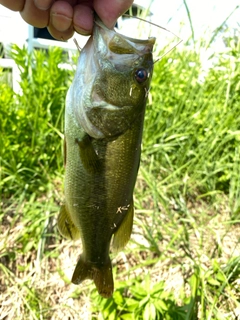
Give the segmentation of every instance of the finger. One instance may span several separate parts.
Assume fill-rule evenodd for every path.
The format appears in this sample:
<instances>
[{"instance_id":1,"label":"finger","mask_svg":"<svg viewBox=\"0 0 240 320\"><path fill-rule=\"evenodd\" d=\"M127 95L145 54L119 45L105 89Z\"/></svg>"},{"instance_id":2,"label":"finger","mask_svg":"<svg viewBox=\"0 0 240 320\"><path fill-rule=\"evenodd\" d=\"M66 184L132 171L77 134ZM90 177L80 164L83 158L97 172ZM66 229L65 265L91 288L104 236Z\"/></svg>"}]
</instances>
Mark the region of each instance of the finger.
<instances>
[{"instance_id":1,"label":"finger","mask_svg":"<svg viewBox=\"0 0 240 320\"><path fill-rule=\"evenodd\" d=\"M74 30L72 22L73 20L73 9L71 5L65 1L56 1L52 6L50 10L50 19L48 27L48 29L50 33L55 39L62 40L66 40L70 38L71 38L74 33Z\"/></svg>"},{"instance_id":2,"label":"finger","mask_svg":"<svg viewBox=\"0 0 240 320\"><path fill-rule=\"evenodd\" d=\"M90 7L86 5L78 5L74 7L73 22L74 29L79 33L83 35L89 35L92 33L93 25L93 9Z\"/></svg>"},{"instance_id":3,"label":"finger","mask_svg":"<svg viewBox=\"0 0 240 320\"><path fill-rule=\"evenodd\" d=\"M134 0L118 0L112 1L114 0L95 0L94 3L94 8L97 13L107 27L110 28L114 27L115 24L117 20L123 13L127 11L132 4Z\"/></svg>"},{"instance_id":4,"label":"finger","mask_svg":"<svg viewBox=\"0 0 240 320\"><path fill-rule=\"evenodd\" d=\"M72 26L73 18L73 9L71 5L65 1L56 1L52 6L50 10L50 21L49 26L51 26L55 29L61 32L65 32L66 31Z\"/></svg>"},{"instance_id":5,"label":"finger","mask_svg":"<svg viewBox=\"0 0 240 320\"><path fill-rule=\"evenodd\" d=\"M32 0L26 0L25 3L24 7L20 12L21 15L24 20L28 23L34 26L39 28L43 28L47 26L49 22L49 10L46 10L44 11L37 8Z\"/></svg>"},{"instance_id":6,"label":"finger","mask_svg":"<svg viewBox=\"0 0 240 320\"><path fill-rule=\"evenodd\" d=\"M13 0L0 0L0 4L6 7L11 10L16 11L22 11L23 7L24 9L25 0L17 0L19 1Z\"/></svg>"}]
</instances>

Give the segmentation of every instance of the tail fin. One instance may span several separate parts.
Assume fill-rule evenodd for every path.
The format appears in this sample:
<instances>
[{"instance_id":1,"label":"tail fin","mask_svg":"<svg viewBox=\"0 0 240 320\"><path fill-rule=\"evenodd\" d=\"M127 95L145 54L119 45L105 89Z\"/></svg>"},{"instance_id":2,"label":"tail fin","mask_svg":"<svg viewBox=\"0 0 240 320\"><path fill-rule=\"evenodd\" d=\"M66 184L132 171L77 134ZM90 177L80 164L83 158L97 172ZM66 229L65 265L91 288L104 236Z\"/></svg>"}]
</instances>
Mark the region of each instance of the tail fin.
<instances>
[{"instance_id":1,"label":"tail fin","mask_svg":"<svg viewBox=\"0 0 240 320\"><path fill-rule=\"evenodd\" d=\"M72 283L76 284L80 284L83 281L87 279L91 279L93 280L98 291L101 296L105 298L110 298L112 295L114 287L112 271L112 268L110 258L108 258L108 262L101 266L97 265L95 265L90 262L86 262L83 256L84 255L81 255L79 260L74 271L72 278Z\"/></svg>"}]
</instances>

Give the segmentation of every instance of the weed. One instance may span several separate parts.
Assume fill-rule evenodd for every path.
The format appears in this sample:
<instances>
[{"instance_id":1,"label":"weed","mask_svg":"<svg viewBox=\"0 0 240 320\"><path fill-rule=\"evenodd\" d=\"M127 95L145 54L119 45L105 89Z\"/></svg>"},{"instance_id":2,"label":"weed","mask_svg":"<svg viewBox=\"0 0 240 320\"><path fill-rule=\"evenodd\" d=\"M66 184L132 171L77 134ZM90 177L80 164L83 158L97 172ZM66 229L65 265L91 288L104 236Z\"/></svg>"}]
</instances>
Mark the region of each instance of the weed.
<instances>
[{"instance_id":1,"label":"weed","mask_svg":"<svg viewBox=\"0 0 240 320\"><path fill-rule=\"evenodd\" d=\"M58 68L58 64L66 59L61 50L55 48L47 52L35 51L30 56L26 50L13 46L12 54L20 69L22 95L16 95L6 83L0 83L0 201L1 205L0 216L0 303L1 317L21 319L207 319L238 319L240 315L239 289L240 263L239 224L240 220L239 145L240 134L239 127L240 114L239 93L240 84L239 43L236 39L225 39L229 51L214 57L210 70L204 73L199 53L187 47L172 51L170 57L165 57L156 64L145 122L142 159L134 196L136 212L132 239L124 251L113 257L115 290L112 298L107 300L98 296L92 284L87 282L80 286L74 286L70 281L73 269L81 250L81 243L61 239L56 227L56 218L62 197L63 163L62 157L63 115L66 91L72 79L72 72Z\"/></svg>"}]
</instances>

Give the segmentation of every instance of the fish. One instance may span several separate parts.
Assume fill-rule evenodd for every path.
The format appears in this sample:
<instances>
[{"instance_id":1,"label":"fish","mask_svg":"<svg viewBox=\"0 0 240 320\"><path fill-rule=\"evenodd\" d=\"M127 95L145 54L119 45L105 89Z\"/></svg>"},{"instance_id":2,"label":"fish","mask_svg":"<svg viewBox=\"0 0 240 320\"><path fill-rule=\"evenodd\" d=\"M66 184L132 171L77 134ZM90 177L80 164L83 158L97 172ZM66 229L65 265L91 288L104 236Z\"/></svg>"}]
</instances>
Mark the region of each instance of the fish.
<instances>
[{"instance_id":1,"label":"fish","mask_svg":"<svg viewBox=\"0 0 240 320\"><path fill-rule=\"evenodd\" d=\"M145 111L153 70L153 57L152 53L155 41L153 37L144 40L130 38L119 33L114 29L107 28L99 18L95 16L93 33L80 53L75 76L66 96L64 157L65 169L64 194L65 198L58 217L58 228L63 237L75 240L80 238L82 243L82 251L72 276L72 284L79 284L88 279L93 280L99 294L105 298L111 297L114 290L114 285L111 260L109 255L111 247L113 251L122 250L129 240L132 232L134 211L133 194L140 162L141 146Z\"/></svg>"}]
</instances>

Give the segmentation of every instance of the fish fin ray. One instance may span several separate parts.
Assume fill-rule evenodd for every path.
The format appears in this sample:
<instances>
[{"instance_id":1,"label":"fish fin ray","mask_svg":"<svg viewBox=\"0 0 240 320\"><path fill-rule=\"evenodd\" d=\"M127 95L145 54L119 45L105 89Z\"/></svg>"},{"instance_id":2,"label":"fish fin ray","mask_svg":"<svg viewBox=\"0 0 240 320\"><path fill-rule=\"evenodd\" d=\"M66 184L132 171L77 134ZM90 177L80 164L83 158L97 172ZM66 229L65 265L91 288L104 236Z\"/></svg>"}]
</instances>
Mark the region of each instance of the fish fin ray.
<instances>
[{"instance_id":1,"label":"fish fin ray","mask_svg":"<svg viewBox=\"0 0 240 320\"><path fill-rule=\"evenodd\" d=\"M133 223L134 210L134 206L133 199L124 218L122 222L114 234L114 235L112 243L112 247L114 251L118 251L124 248L131 236Z\"/></svg>"},{"instance_id":2,"label":"fish fin ray","mask_svg":"<svg viewBox=\"0 0 240 320\"><path fill-rule=\"evenodd\" d=\"M67 211L66 206L65 204L61 206L60 211L57 222L58 224L58 228L61 234L66 238L75 240L79 238L80 237L80 233L79 231L74 224Z\"/></svg>"},{"instance_id":3,"label":"fish fin ray","mask_svg":"<svg viewBox=\"0 0 240 320\"><path fill-rule=\"evenodd\" d=\"M64 146L63 150L64 156L64 167L66 167L67 159L67 150L66 137L64 137Z\"/></svg>"},{"instance_id":4,"label":"fish fin ray","mask_svg":"<svg viewBox=\"0 0 240 320\"><path fill-rule=\"evenodd\" d=\"M110 258L108 258L107 262L101 266L93 264L93 263L85 261L83 254L80 257L78 262L75 268L72 278L72 283L76 284L80 284L82 282L87 279L89 279L93 280L98 291L101 296L105 298L110 298L112 295L114 287L112 271L112 268Z\"/></svg>"},{"instance_id":5,"label":"fish fin ray","mask_svg":"<svg viewBox=\"0 0 240 320\"><path fill-rule=\"evenodd\" d=\"M76 138L76 143L78 144L79 148L79 152L81 160L83 165L87 172L94 173L99 171L101 167L101 163L97 155L90 138L88 134L86 134L80 139Z\"/></svg>"}]
</instances>

